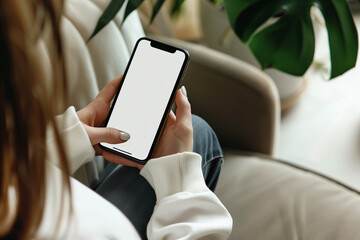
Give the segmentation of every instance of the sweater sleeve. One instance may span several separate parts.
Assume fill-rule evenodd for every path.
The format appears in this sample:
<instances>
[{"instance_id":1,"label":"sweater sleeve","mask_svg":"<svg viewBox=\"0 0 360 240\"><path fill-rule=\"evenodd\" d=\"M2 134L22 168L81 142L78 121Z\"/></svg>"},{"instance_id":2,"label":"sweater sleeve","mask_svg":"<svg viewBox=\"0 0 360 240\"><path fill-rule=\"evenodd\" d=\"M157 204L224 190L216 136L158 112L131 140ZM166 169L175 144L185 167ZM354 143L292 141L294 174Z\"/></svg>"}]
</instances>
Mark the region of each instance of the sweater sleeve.
<instances>
[{"instance_id":1,"label":"sweater sleeve","mask_svg":"<svg viewBox=\"0 0 360 240\"><path fill-rule=\"evenodd\" d=\"M84 164L93 160L95 156L95 152L93 148L86 132L82 124L77 115L74 107L69 107L63 115L56 116L55 121L60 133L69 162L70 170L72 174L80 167ZM58 167L59 158L57 152L56 142L53 129L48 126L47 133L47 159L53 163Z\"/></svg>"},{"instance_id":2,"label":"sweater sleeve","mask_svg":"<svg viewBox=\"0 0 360 240\"><path fill-rule=\"evenodd\" d=\"M214 193L208 189L203 178L201 167L201 156L195 153L182 153L151 160L145 165L140 174L144 176L154 189L157 197L157 202L152 216L147 228L147 234L149 239L227 239L231 233L232 227L232 219L229 213Z\"/></svg>"}]
</instances>

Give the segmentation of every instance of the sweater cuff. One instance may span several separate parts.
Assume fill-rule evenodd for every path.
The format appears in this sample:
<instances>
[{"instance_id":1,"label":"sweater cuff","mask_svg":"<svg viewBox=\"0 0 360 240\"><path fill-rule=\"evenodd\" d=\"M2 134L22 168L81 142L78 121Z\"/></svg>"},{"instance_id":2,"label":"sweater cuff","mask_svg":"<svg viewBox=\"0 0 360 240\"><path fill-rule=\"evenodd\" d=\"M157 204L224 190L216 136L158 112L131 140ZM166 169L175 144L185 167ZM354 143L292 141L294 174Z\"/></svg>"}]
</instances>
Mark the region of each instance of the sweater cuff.
<instances>
[{"instance_id":1,"label":"sweater cuff","mask_svg":"<svg viewBox=\"0 0 360 240\"><path fill-rule=\"evenodd\" d=\"M64 114L55 117L56 124L59 130L69 162L70 170L72 174L80 167L84 164L94 159L95 152L88 136L81 122L78 117L74 107L69 107ZM47 142L48 146L48 155L49 160L57 165L59 161L58 160L58 156L56 148L55 140L53 131L50 131Z\"/></svg>"},{"instance_id":2,"label":"sweater cuff","mask_svg":"<svg viewBox=\"0 0 360 240\"><path fill-rule=\"evenodd\" d=\"M155 191L158 203L162 198L181 192L187 192L194 193L203 192L208 190L204 180L201 165L201 156L195 153L185 152L150 160L143 168L140 173L148 181Z\"/></svg>"}]
</instances>

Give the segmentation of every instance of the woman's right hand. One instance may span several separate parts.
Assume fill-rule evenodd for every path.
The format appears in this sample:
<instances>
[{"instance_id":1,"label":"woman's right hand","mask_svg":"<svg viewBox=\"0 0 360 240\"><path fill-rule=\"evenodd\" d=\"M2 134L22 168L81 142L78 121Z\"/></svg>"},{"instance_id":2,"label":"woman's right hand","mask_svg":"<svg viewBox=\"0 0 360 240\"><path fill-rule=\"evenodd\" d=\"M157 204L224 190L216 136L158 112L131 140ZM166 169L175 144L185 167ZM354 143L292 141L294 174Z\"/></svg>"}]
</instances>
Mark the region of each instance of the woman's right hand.
<instances>
[{"instance_id":1,"label":"woman's right hand","mask_svg":"<svg viewBox=\"0 0 360 240\"><path fill-rule=\"evenodd\" d=\"M189 102L187 97L187 93L184 85L177 93L175 101L177 106L176 115L171 111L168 116L168 118L154 152L153 157L156 158L183 152L193 152L193 130L192 123L191 106Z\"/></svg>"}]
</instances>

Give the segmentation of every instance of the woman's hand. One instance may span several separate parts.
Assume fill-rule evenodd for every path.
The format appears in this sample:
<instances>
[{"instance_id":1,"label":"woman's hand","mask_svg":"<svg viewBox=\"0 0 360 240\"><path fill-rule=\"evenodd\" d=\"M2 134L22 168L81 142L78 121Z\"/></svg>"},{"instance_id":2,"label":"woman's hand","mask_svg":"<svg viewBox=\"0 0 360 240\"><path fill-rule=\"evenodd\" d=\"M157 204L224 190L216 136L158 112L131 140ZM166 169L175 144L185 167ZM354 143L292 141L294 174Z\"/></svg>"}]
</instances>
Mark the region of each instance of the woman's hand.
<instances>
[{"instance_id":1,"label":"woman's hand","mask_svg":"<svg viewBox=\"0 0 360 240\"><path fill-rule=\"evenodd\" d=\"M93 101L84 108L77 112L78 116L80 120L83 124L86 131L97 155L103 154L103 150L98 146L98 143L105 142L114 144L118 143L122 143L126 141L130 138L129 134L118 130L113 128L106 128L102 127L104 124L111 107L111 100L113 99L122 80L122 75L121 77L116 78L108 83L106 85Z\"/></svg>"},{"instance_id":2,"label":"woman's hand","mask_svg":"<svg viewBox=\"0 0 360 240\"><path fill-rule=\"evenodd\" d=\"M153 157L156 158L165 156L177 153L186 152L193 152L193 133L192 122L191 107L187 97L186 88L183 86L177 93L175 101L177 106L176 115L171 111L168 116L168 118L154 152Z\"/></svg>"},{"instance_id":3,"label":"woman's hand","mask_svg":"<svg viewBox=\"0 0 360 240\"><path fill-rule=\"evenodd\" d=\"M193 152L193 133L192 122L191 107L187 97L185 87L183 87L177 92L175 101L177 105L176 117L172 110L169 114L161 135L154 152L153 158L161 157L177 153L188 151ZM104 158L115 163L136 167L142 169L143 165L132 162L112 153L108 152L103 152Z\"/></svg>"}]
</instances>

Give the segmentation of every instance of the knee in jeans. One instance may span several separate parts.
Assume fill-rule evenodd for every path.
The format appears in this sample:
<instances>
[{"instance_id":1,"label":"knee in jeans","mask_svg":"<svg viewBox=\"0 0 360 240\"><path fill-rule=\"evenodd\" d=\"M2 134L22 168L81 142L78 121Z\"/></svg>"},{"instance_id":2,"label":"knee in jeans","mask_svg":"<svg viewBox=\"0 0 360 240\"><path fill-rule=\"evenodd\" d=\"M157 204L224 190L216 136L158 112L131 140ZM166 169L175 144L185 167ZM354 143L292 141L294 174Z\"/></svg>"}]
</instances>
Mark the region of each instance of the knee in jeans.
<instances>
[{"instance_id":1,"label":"knee in jeans","mask_svg":"<svg viewBox=\"0 0 360 240\"><path fill-rule=\"evenodd\" d=\"M213 136L214 135L216 136L213 130L207 122L202 118L196 115L192 115L192 121L194 132L198 133L196 134L202 134L206 136L203 137L208 137L205 135Z\"/></svg>"},{"instance_id":2,"label":"knee in jeans","mask_svg":"<svg viewBox=\"0 0 360 240\"><path fill-rule=\"evenodd\" d=\"M193 115L192 119L194 132L194 152L196 152L203 156L205 155L207 158L211 158L219 156L222 156L222 151L219 142L215 133L208 123L203 119L199 116Z\"/></svg>"}]
</instances>

